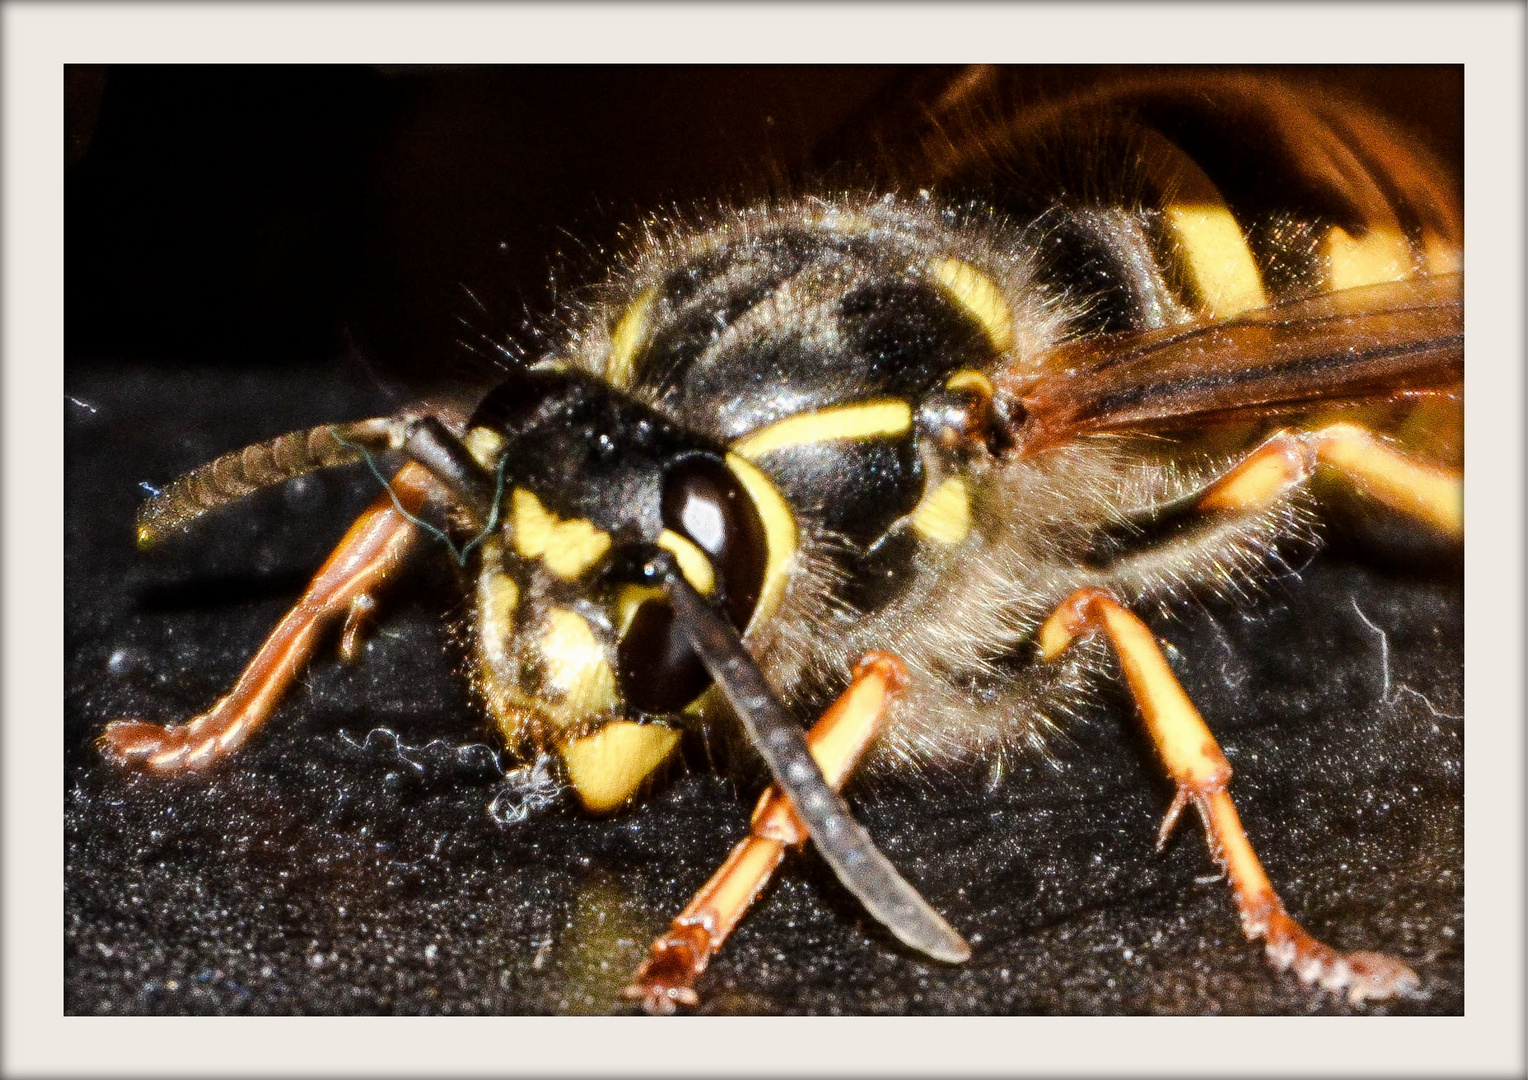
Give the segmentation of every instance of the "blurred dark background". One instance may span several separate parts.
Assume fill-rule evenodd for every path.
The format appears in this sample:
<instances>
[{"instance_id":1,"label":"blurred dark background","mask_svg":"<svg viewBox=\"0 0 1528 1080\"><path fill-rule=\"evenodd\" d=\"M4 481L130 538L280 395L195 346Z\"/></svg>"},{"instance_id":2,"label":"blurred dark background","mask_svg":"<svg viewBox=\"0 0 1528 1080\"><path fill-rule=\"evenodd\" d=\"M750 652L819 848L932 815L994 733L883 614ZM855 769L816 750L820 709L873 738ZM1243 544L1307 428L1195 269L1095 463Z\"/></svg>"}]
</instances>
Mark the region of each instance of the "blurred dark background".
<instances>
[{"instance_id":1,"label":"blurred dark background","mask_svg":"<svg viewBox=\"0 0 1528 1080\"><path fill-rule=\"evenodd\" d=\"M619 990L652 939L743 833L756 790L699 768L679 769L631 814L592 821L508 768L465 691L449 626L462 612L449 560L429 561L394 593L357 669L322 653L268 729L216 777L174 784L115 772L93 750L101 725L117 716L183 720L216 700L374 489L362 470L333 470L257 495L147 555L133 550L132 517L143 490L230 449L310 424L384 413L410 397L484 372L461 338L532 347L525 328L571 286L596 278L622 231L648 213L799 189L817 175L854 177L867 146L958 73L940 68L73 68L66 70L65 1011L71 1013L595 1013L620 1009ZM1273 973L1242 935L1192 822L1160 856L1151 845L1169 796L1119 687L1105 685L1099 705L1057 748L1059 767L1019 756L998 775L927 775L849 792L858 813L892 859L974 944L973 962L956 969L922 961L887 937L811 855L793 858L705 977L702 1007L720 1013L1345 1013L1352 1007ZM1393 949L1422 973L1426 994L1367 1012L1456 1014L1463 1010L1462 601L1457 574L1411 573L1338 551L1276 580L1248 607L1210 602L1153 625L1175 647L1179 673L1235 763L1238 806L1288 904L1337 947ZM1295 72L1380 103L1452 161L1462 153L1462 69L1357 68ZM1110 74L1066 67L1021 73L1046 93Z\"/></svg>"},{"instance_id":2,"label":"blurred dark background","mask_svg":"<svg viewBox=\"0 0 1528 1080\"><path fill-rule=\"evenodd\" d=\"M157 365L331 365L344 356L416 386L464 372L462 317L505 337L518 334L526 313L546 313L554 272L561 287L593 279L624 228L653 212L719 200L742 201L800 186L816 176L843 174L863 151L863 132L934 97L957 73L951 68L649 67L387 68L367 67L127 67L66 70L66 331L70 363L127 358ZM1450 162L1462 158L1462 68L1365 67L1281 69L1381 105ZM1107 78L1112 69L1073 67L1025 70L1038 94ZM478 312L465 288L490 310Z\"/></svg>"}]
</instances>

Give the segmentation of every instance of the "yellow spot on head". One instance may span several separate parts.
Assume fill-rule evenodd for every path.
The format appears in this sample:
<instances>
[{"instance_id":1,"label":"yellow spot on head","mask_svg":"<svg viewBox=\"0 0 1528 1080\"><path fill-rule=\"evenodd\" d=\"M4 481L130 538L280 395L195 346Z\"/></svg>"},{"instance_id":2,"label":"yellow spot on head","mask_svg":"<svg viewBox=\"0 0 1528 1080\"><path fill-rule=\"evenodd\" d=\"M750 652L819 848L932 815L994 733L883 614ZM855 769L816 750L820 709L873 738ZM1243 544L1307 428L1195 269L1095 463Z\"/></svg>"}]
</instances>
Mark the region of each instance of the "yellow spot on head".
<instances>
[{"instance_id":1,"label":"yellow spot on head","mask_svg":"<svg viewBox=\"0 0 1528 1080\"><path fill-rule=\"evenodd\" d=\"M664 528L656 545L673 554L685 578L697 591L708 595L714 590L714 572L709 559L703 551L682 535Z\"/></svg>"},{"instance_id":2,"label":"yellow spot on head","mask_svg":"<svg viewBox=\"0 0 1528 1080\"><path fill-rule=\"evenodd\" d=\"M598 529L586 519L564 521L545 509L535 495L526 489L517 488L511 493L512 517L516 550L525 559L541 558L553 573L564 580L574 580L596 563L609 549L611 541L608 533Z\"/></svg>"},{"instance_id":3,"label":"yellow spot on head","mask_svg":"<svg viewBox=\"0 0 1528 1080\"><path fill-rule=\"evenodd\" d=\"M629 629L637 611L644 602L653 599L667 599L664 589L648 586L626 585L620 589L615 606L614 624L617 629L617 637L624 637Z\"/></svg>"},{"instance_id":4,"label":"yellow spot on head","mask_svg":"<svg viewBox=\"0 0 1528 1080\"><path fill-rule=\"evenodd\" d=\"M635 372L634 365L636 354L646 335L649 311L656 293L656 287L643 293L627 308L611 333L611 350L606 366L605 377L610 384L617 387L628 387L633 380Z\"/></svg>"},{"instance_id":5,"label":"yellow spot on head","mask_svg":"<svg viewBox=\"0 0 1528 1080\"><path fill-rule=\"evenodd\" d=\"M504 444L502 436L490 428L482 426L472 428L463 440L469 452L478 463L490 471L497 469L499 456Z\"/></svg>"},{"instance_id":6,"label":"yellow spot on head","mask_svg":"<svg viewBox=\"0 0 1528 1080\"><path fill-rule=\"evenodd\" d=\"M858 403L831 407L790 416L756 431L735 443L732 448L734 454L752 462L774 450L834 440L854 440L901 435L911 429L912 407L905 401L894 399L880 399Z\"/></svg>"},{"instance_id":7,"label":"yellow spot on head","mask_svg":"<svg viewBox=\"0 0 1528 1080\"><path fill-rule=\"evenodd\" d=\"M595 813L609 813L626 804L651 774L667 758L679 741L679 731L657 725L617 721L606 725L594 734L564 743L561 752L568 769L570 781L585 809Z\"/></svg>"},{"instance_id":8,"label":"yellow spot on head","mask_svg":"<svg viewBox=\"0 0 1528 1080\"><path fill-rule=\"evenodd\" d=\"M984 328L996 349L1004 353L1014 344L1012 313L1001 291L990 278L965 262L948 257L934 266L934 275L958 304Z\"/></svg>"},{"instance_id":9,"label":"yellow spot on head","mask_svg":"<svg viewBox=\"0 0 1528 1080\"><path fill-rule=\"evenodd\" d=\"M969 491L963 479L956 476L947 478L932 492L925 495L913 512L910 525L918 534L928 540L947 546L957 544L968 536L971 526Z\"/></svg>"},{"instance_id":10,"label":"yellow spot on head","mask_svg":"<svg viewBox=\"0 0 1528 1080\"><path fill-rule=\"evenodd\" d=\"M479 581L478 595L480 633L492 632L496 644L501 644L513 629L515 615L519 602L519 588L513 578L503 572L489 571L482 574Z\"/></svg>"},{"instance_id":11,"label":"yellow spot on head","mask_svg":"<svg viewBox=\"0 0 1528 1080\"><path fill-rule=\"evenodd\" d=\"M614 673L605 658L605 653L587 621L577 614L564 608L552 607L547 612L548 626L539 643L545 688L562 694L562 699L552 707L561 720L569 722L616 708L621 702L616 692Z\"/></svg>"},{"instance_id":12,"label":"yellow spot on head","mask_svg":"<svg viewBox=\"0 0 1528 1080\"><path fill-rule=\"evenodd\" d=\"M1266 299L1257 267L1242 230L1225 205L1172 205L1166 209L1167 219L1181 245L1181 249L1202 302L1214 317L1225 318L1266 306Z\"/></svg>"},{"instance_id":13,"label":"yellow spot on head","mask_svg":"<svg viewBox=\"0 0 1528 1080\"><path fill-rule=\"evenodd\" d=\"M759 513L765 531L767 556L764 576L759 598L749 625L750 630L772 616L783 596L799 543L798 533L794 517L787 503L772 482L758 468L734 453L728 453L727 464L742 485Z\"/></svg>"},{"instance_id":14,"label":"yellow spot on head","mask_svg":"<svg viewBox=\"0 0 1528 1080\"><path fill-rule=\"evenodd\" d=\"M1338 290L1406 279L1413 270L1411 247L1398 228L1379 226L1369 229L1361 239L1356 239L1340 227L1334 227L1328 232L1326 250L1329 268L1329 287Z\"/></svg>"}]
</instances>

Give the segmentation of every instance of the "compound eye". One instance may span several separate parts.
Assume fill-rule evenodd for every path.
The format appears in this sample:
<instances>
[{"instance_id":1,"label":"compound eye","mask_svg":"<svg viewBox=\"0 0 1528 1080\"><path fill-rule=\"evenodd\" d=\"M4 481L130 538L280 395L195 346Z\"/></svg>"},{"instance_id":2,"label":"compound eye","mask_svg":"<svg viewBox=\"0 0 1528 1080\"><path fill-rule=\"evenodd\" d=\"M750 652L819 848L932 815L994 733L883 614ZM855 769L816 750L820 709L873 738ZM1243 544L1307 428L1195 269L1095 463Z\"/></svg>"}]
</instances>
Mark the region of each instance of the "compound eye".
<instances>
[{"instance_id":1,"label":"compound eye","mask_svg":"<svg viewBox=\"0 0 1528 1080\"><path fill-rule=\"evenodd\" d=\"M728 618L741 631L747 626L760 595L767 559L767 546L763 524L752 501L723 461L697 454L680 460L667 471L660 512L664 527L692 543L709 559ZM617 649L617 673L626 702L640 711L655 713L676 712L693 702L712 682L665 599L646 599L637 610Z\"/></svg>"},{"instance_id":2,"label":"compound eye","mask_svg":"<svg viewBox=\"0 0 1528 1080\"><path fill-rule=\"evenodd\" d=\"M642 602L617 648L617 673L626 702L637 710L650 713L672 713L685 708L710 685L711 679L680 627L676 624L673 611L666 601L655 599Z\"/></svg>"},{"instance_id":3,"label":"compound eye","mask_svg":"<svg viewBox=\"0 0 1528 1080\"><path fill-rule=\"evenodd\" d=\"M698 454L678 461L666 474L660 513L665 527L693 542L710 560L722 589L728 615L740 632L747 626L759 597L767 561L767 545L763 523L752 501L724 461Z\"/></svg>"}]
</instances>

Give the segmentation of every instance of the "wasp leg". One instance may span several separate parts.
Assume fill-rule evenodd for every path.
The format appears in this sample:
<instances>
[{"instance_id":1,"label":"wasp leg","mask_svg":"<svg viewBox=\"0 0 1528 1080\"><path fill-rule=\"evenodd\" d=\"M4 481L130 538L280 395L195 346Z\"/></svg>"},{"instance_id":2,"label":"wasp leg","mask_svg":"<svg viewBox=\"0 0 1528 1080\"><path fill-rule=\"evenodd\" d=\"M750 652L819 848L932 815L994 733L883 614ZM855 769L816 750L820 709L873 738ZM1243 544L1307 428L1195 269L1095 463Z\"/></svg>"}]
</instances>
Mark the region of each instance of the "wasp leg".
<instances>
[{"instance_id":1,"label":"wasp leg","mask_svg":"<svg viewBox=\"0 0 1528 1080\"><path fill-rule=\"evenodd\" d=\"M771 877L787 846L800 846L809 836L789 799L775 786L763 794L751 818L750 835L735 846L721 867L653 945L648 959L640 967L623 996L640 1002L650 1015L671 1015L679 1005L692 1007L699 1002L693 984ZM906 684L906 671L900 660L887 653L868 653L857 665L852 683L806 734L807 744L829 784L837 790L880 726L890 700Z\"/></svg>"},{"instance_id":2,"label":"wasp leg","mask_svg":"<svg viewBox=\"0 0 1528 1080\"><path fill-rule=\"evenodd\" d=\"M1415 988L1420 980L1403 962L1382 954L1367 952L1341 953L1313 938L1286 912L1252 848L1227 790L1232 771L1216 740L1177 681L1149 629L1131 613L1098 589L1081 589L1062 604L1038 632L1042 659L1054 659L1081 635L1100 630L1109 635L1152 740L1178 790L1158 833L1158 847L1164 845L1183 809L1192 803L1204 825L1211 855L1226 873L1237 903L1243 929L1249 940L1264 939L1266 956L1277 969L1293 968L1303 982L1315 982L1330 991L1344 991L1355 1005L1367 998L1386 998Z\"/></svg>"},{"instance_id":3,"label":"wasp leg","mask_svg":"<svg viewBox=\"0 0 1528 1080\"><path fill-rule=\"evenodd\" d=\"M1421 463L1385 444L1367 429L1352 423L1338 423L1307 433L1277 432L1213 485L1197 505L1201 511L1254 509L1272 502L1285 491L1307 479L1318 464L1333 467L1360 490L1391 508L1428 524L1449 536L1460 537L1463 531L1462 470Z\"/></svg>"},{"instance_id":4,"label":"wasp leg","mask_svg":"<svg viewBox=\"0 0 1528 1080\"><path fill-rule=\"evenodd\" d=\"M314 651L321 631L340 618L346 619L347 646L355 652L354 638L375 590L393 575L419 532L406 515L418 513L426 499L440 489L425 467L411 462L399 470L392 483L392 492L381 494L353 524L298 601L267 638L231 690L208 711L183 724L165 725L122 719L107 725L100 741L104 753L112 760L167 775L210 768L240 746L268 717Z\"/></svg>"}]
</instances>

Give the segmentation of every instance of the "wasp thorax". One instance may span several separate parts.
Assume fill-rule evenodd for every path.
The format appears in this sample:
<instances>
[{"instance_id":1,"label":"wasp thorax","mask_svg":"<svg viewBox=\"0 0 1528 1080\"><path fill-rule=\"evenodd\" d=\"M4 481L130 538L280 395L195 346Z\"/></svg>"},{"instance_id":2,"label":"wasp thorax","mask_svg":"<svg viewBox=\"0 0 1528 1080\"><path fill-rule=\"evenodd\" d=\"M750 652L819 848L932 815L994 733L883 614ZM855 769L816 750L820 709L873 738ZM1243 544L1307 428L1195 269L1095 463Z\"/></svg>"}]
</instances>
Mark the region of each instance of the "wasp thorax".
<instances>
[{"instance_id":1,"label":"wasp thorax","mask_svg":"<svg viewBox=\"0 0 1528 1080\"><path fill-rule=\"evenodd\" d=\"M617 290L627 302L584 311L566 362L516 370L478 406L468 439L484 467L504 472L501 542L483 549L478 628L484 693L511 741L543 747L589 739L617 723L677 721L712 683L662 591L611 572L632 545L654 545L670 553L686 580L740 631L759 628L781 608L804 536L844 564L836 571L846 580L864 577L858 559L900 560L876 575L882 602L905 580L919 544L946 549L964 542L973 530L964 462L992 450L993 385L983 372L1018 345L1023 313L1012 306L1014 266L988 257L965 234L923 211L891 202L836 215L780 214L673 241L658 273L636 273Z\"/></svg>"}]
</instances>

